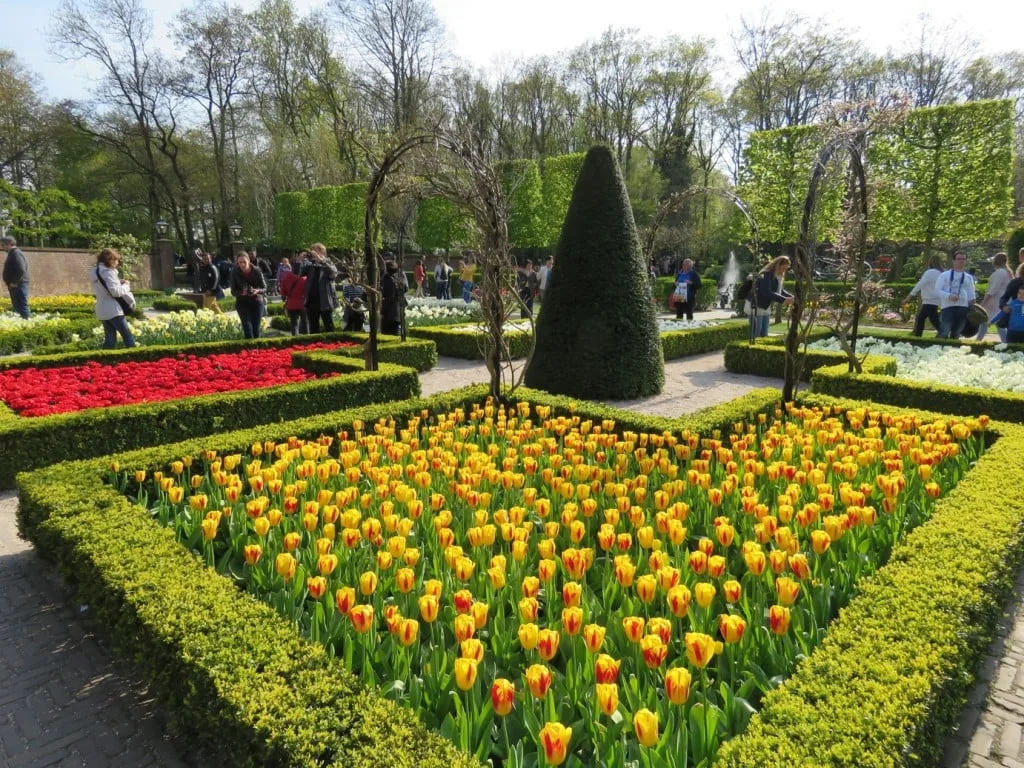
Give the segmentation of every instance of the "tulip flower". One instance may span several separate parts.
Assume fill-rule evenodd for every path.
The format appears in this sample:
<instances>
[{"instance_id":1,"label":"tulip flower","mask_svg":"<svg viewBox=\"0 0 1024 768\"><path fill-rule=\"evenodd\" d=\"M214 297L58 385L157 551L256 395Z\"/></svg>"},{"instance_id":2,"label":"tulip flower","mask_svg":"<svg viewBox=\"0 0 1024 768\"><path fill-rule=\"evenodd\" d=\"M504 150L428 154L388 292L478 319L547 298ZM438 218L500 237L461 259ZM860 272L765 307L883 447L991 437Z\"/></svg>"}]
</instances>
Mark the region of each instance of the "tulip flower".
<instances>
[{"instance_id":1,"label":"tulip flower","mask_svg":"<svg viewBox=\"0 0 1024 768\"><path fill-rule=\"evenodd\" d=\"M460 614L455 617L453 629L456 640L460 642L473 637L475 630L475 622L472 616L465 614Z\"/></svg>"},{"instance_id":2,"label":"tulip flower","mask_svg":"<svg viewBox=\"0 0 1024 768\"><path fill-rule=\"evenodd\" d=\"M349 616L354 629L361 634L368 632L373 627L374 613L373 606L367 605L356 605L349 611Z\"/></svg>"},{"instance_id":3,"label":"tulip flower","mask_svg":"<svg viewBox=\"0 0 1024 768\"><path fill-rule=\"evenodd\" d=\"M788 632L791 618L790 609L782 605L772 605L769 610L769 626L771 631L777 635L784 635Z\"/></svg>"},{"instance_id":4,"label":"tulip flower","mask_svg":"<svg viewBox=\"0 0 1024 768\"><path fill-rule=\"evenodd\" d=\"M454 673L457 686L463 691L467 691L471 689L477 680L478 662L474 659L460 657L454 661Z\"/></svg>"},{"instance_id":5,"label":"tulip flower","mask_svg":"<svg viewBox=\"0 0 1024 768\"><path fill-rule=\"evenodd\" d=\"M294 576L297 566L297 562L293 556L287 553L279 553L275 560L275 570L287 583Z\"/></svg>"},{"instance_id":6,"label":"tulip flower","mask_svg":"<svg viewBox=\"0 0 1024 768\"><path fill-rule=\"evenodd\" d=\"M561 765L566 759L569 745L572 735L572 729L564 726L560 723L548 722L541 730L539 736L547 763L552 766Z\"/></svg>"},{"instance_id":7,"label":"tulip flower","mask_svg":"<svg viewBox=\"0 0 1024 768\"><path fill-rule=\"evenodd\" d=\"M318 600L326 593L327 587L327 580L322 576L308 577L306 584L308 593L313 600Z\"/></svg>"},{"instance_id":8,"label":"tulip flower","mask_svg":"<svg viewBox=\"0 0 1024 768\"><path fill-rule=\"evenodd\" d=\"M433 623L438 617L440 605L439 600L434 594L425 594L420 597L418 601L418 605L421 617L426 623Z\"/></svg>"},{"instance_id":9,"label":"tulip flower","mask_svg":"<svg viewBox=\"0 0 1024 768\"><path fill-rule=\"evenodd\" d=\"M460 655L465 658L469 658L478 661L482 661L484 654L484 647L481 641L476 638L470 638L460 642Z\"/></svg>"},{"instance_id":10,"label":"tulip flower","mask_svg":"<svg viewBox=\"0 0 1024 768\"><path fill-rule=\"evenodd\" d=\"M683 705L689 698L692 680L691 674L686 668L680 667L676 667L667 671L665 675L665 689L668 700L675 705Z\"/></svg>"},{"instance_id":11,"label":"tulip flower","mask_svg":"<svg viewBox=\"0 0 1024 768\"><path fill-rule=\"evenodd\" d=\"M670 621L663 617L655 617L649 620L646 627L648 634L658 635L666 646L670 643L672 631L672 625Z\"/></svg>"},{"instance_id":12,"label":"tulip flower","mask_svg":"<svg viewBox=\"0 0 1024 768\"><path fill-rule=\"evenodd\" d=\"M655 576L650 574L646 574L635 581L635 589L638 597L645 603L649 603L653 601L657 591L657 580Z\"/></svg>"},{"instance_id":13,"label":"tulip flower","mask_svg":"<svg viewBox=\"0 0 1024 768\"><path fill-rule=\"evenodd\" d=\"M741 616L733 614L721 614L719 618L719 631L724 641L728 643L738 643L742 640L746 627L746 622Z\"/></svg>"},{"instance_id":14,"label":"tulip flower","mask_svg":"<svg viewBox=\"0 0 1024 768\"><path fill-rule=\"evenodd\" d=\"M657 669L662 665L667 657L668 651L668 647L663 643L661 638L657 635L652 634L644 637L641 642L641 650L644 661L647 666L652 669Z\"/></svg>"},{"instance_id":15,"label":"tulip flower","mask_svg":"<svg viewBox=\"0 0 1024 768\"><path fill-rule=\"evenodd\" d=\"M519 626L518 633L518 637L522 648L526 651L531 651L536 648L539 640L539 631L537 625L532 623L524 623Z\"/></svg>"},{"instance_id":16,"label":"tulip flower","mask_svg":"<svg viewBox=\"0 0 1024 768\"><path fill-rule=\"evenodd\" d=\"M692 666L699 668L704 668L712 659L715 653L716 648L716 644L713 638L703 633L687 633L684 638L687 657Z\"/></svg>"},{"instance_id":17,"label":"tulip flower","mask_svg":"<svg viewBox=\"0 0 1024 768\"><path fill-rule=\"evenodd\" d=\"M518 606L521 618L524 622L532 622L536 620L539 610L539 604L536 598L532 597L524 597L519 601Z\"/></svg>"},{"instance_id":18,"label":"tulip flower","mask_svg":"<svg viewBox=\"0 0 1024 768\"><path fill-rule=\"evenodd\" d=\"M560 635L557 631L549 629L541 629L539 633L537 649L539 654L544 661L549 661L554 658L558 650L560 641Z\"/></svg>"},{"instance_id":19,"label":"tulip flower","mask_svg":"<svg viewBox=\"0 0 1024 768\"><path fill-rule=\"evenodd\" d=\"M785 577L777 577L775 584L777 594L780 604L787 607L793 605L799 596L800 590L800 584L792 579Z\"/></svg>"},{"instance_id":20,"label":"tulip flower","mask_svg":"<svg viewBox=\"0 0 1024 768\"><path fill-rule=\"evenodd\" d=\"M726 569L727 563L726 559L723 557L718 555L714 555L708 558L707 567L707 573L709 577L717 579L723 575Z\"/></svg>"},{"instance_id":21,"label":"tulip flower","mask_svg":"<svg viewBox=\"0 0 1024 768\"><path fill-rule=\"evenodd\" d=\"M282 544L285 551L290 552L296 550L301 543L301 533L293 532L284 535Z\"/></svg>"},{"instance_id":22,"label":"tulip flower","mask_svg":"<svg viewBox=\"0 0 1024 768\"><path fill-rule=\"evenodd\" d=\"M347 616L355 604L356 600L355 590L351 587L342 587L337 590L335 597L336 607L339 614Z\"/></svg>"},{"instance_id":23,"label":"tulip flower","mask_svg":"<svg viewBox=\"0 0 1024 768\"><path fill-rule=\"evenodd\" d=\"M588 624L583 629L584 639L587 649L592 653L598 653L602 647L606 634L606 628L596 624Z\"/></svg>"},{"instance_id":24,"label":"tulip flower","mask_svg":"<svg viewBox=\"0 0 1024 768\"><path fill-rule=\"evenodd\" d=\"M256 565L262 555L262 547L256 543L251 545L246 545L243 549L243 555L245 563L250 566Z\"/></svg>"},{"instance_id":25,"label":"tulip flower","mask_svg":"<svg viewBox=\"0 0 1024 768\"><path fill-rule=\"evenodd\" d=\"M419 623L414 619L406 618L401 620L398 630L396 634L403 646L410 646L416 641L419 631Z\"/></svg>"},{"instance_id":26,"label":"tulip flower","mask_svg":"<svg viewBox=\"0 0 1024 768\"><path fill-rule=\"evenodd\" d=\"M707 609L712 603L716 594L716 589L713 584L706 582L698 582L694 587L694 595L697 602L700 607Z\"/></svg>"},{"instance_id":27,"label":"tulip flower","mask_svg":"<svg viewBox=\"0 0 1024 768\"><path fill-rule=\"evenodd\" d=\"M620 662L605 654L600 654L595 661L595 675L598 683L613 683L617 682L620 666Z\"/></svg>"},{"instance_id":28,"label":"tulip flower","mask_svg":"<svg viewBox=\"0 0 1024 768\"><path fill-rule=\"evenodd\" d=\"M658 744L659 736L659 728L658 715L645 708L635 713L633 719L634 730L638 741L642 746L650 748Z\"/></svg>"},{"instance_id":29,"label":"tulip flower","mask_svg":"<svg viewBox=\"0 0 1024 768\"><path fill-rule=\"evenodd\" d=\"M577 582L571 581L564 584L562 590L562 596L565 607L573 607L578 606L582 595L582 586Z\"/></svg>"},{"instance_id":30,"label":"tulip flower","mask_svg":"<svg viewBox=\"0 0 1024 768\"><path fill-rule=\"evenodd\" d=\"M531 576L525 576L521 583L521 590L524 597L531 598L535 598L539 593L540 585L540 581L537 577Z\"/></svg>"},{"instance_id":31,"label":"tulip flower","mask_svg":"<svg viewBox=\"0 0 1024 768\"><path fill-rule=\"evenodd\" d=\"M423 587L423 591L424 595L431 595L435 597L440 598L442 594L442 584L440 580L434 579L424 580Z\"/></svg>"},{"instance_id":32,"label":"tulip flower","mask_svg":"<svg viewBox=\"0 0 1024 768\"><path fill-rule=\"evenodd\" d=\"M669 590L666 596L667 603L674 616L678 618L682 618L686 616L689 610L691 599L691 594L689 589L684 585L679 584L673 587Z\"/></svg>"},{"instance_id":33,"label":"tulip flower","mask_svg":"<svg viewBox=\"0 0 1024 768\"><path fill-rule=\"evenodd\" d=\"M831 543L831 539L828 533L823 530L811 530L810 537L813 551L817 555L823 555L829 548Z\"/></svg>"},{"instance_id":34,"label":"tulip flower","mask_svg":"<svg viewBox=\"0 0 1024 768\"><path fill-rule=\"evenodd\" d=\"M470 612L474 600L472 592L466 589L456 591L453 597L454 606L457 614L466 614Z\"/></svg>"},{"instance_id":35,"label":"tulip flower","mask_svg":"<svg viewBox=\"0 0 1024 768\"><path fill-rule=\"evenodd\" d=\"M641 617L630 616L622 618L622 623L627 637L631 642L638 643L642 641L645 624L645 620Z\"/></svg>"},{"instance_id":36,"label":"tulip flower","mask_svg":"<svg viewBox=\"0 0 1024 768\"><path fill-rule=\"evenodd\" d=\"M376 590L378 583L378 577L376 573L371 571L367 571L362 573L359 579L360 592L365 596L372 595Z\"/></svg>"},{"instance_id":37,"label":"tulip flower","mask_svg":"<svg viewBox=\"0 0 1024 768\"><path fill-rule=\"evenodd\" d=\"M756 576L762 575L766 566L766 559L765 555L761 550L744 552L744 559L749 572Z\"/></svg>"},{"instance_id":38,"label":"tulip flower","mask_svg":"<svg viewBox=\"0 0 1024 768\"><path fill-rule=\"evenodd\" d=\"M403 594L411 591L415 586L415 572L410 568L402 568L397 571L395 581L397 589Z\"/></svg>"},{"instance_id":39,"label":"tulip flower","mask_svg":"<svg viewBox=\"0 0 1024 768\"><path fill-rule=\"evenodd\" d=\"M509 680L503 678L499 678L494 681L491 690L491 697L492 705L496 714L500 716L505 716L509 714L513 708L515 697L515 685Z\"/></svg>"},{"instance_id":40,"label":"tulip flower","mask_svg":"<svg viewBox=\"0 0 1024 768\"><path fill-rule=\"evenodd\" d=\"M563 628L567 635L574 636L578 634L582 626L583 616L583 612L581 608L577 607L569 607L562 610L562 620Z\"/></svg>"},{"instance_id":41,"label":"tulip flower","mask_svg":"<svg viewBox=\"0 0 1024 768\"><path fill-rule=\"evenodd\" d=\"M742 590L740 582L733 580L729 580L722 585L723 596L728 604L734 604L740 601Z\"/></svg>"},{"instance_id":42,"label":"tulip flower","mask_svg":"<svg viewBox=\"0 0 1024 768\"><path fill-rule=\"evenodd\" d=\"M541 664L534 664L527 668L525 675L528 687L532 695L538 699L543 699L546 695L552 683L553 678L550 670L545 666Z\"/></svg>"},{"instance_id":43,"label":"tulip flower","mask_svg":"<svg viewBox=\"0 0 1024 768\"><path fill-rule=\"evenodd\" d=\"M596 691L598 706L601 712L609 717L615 713L618 708L619 701L617 684L604 684L598 683L596 686Z\"/></svg>"}]
</instances>

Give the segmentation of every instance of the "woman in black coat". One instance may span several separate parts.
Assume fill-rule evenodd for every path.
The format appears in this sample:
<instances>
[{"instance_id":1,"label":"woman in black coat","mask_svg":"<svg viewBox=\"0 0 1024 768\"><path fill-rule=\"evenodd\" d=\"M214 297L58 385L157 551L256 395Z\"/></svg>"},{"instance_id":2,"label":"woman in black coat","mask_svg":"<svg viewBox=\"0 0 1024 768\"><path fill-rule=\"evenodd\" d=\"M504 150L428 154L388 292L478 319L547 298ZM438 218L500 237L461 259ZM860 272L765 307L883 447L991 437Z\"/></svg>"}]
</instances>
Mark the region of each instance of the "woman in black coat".
<instances>
[{"instance_id":1,"label":"woman in black coat","mask_svg":"<svg viewBox=\"0 0 1024 768\"><path fill-rule=\"evenodd\" d=\"M334 282L338 275L338 269L327 257L326 247L319 242L310 247L311 260L304 266L302 274L307 276L304 301L310 334L320 333L320 323L323 323L325 332L333 332L335 328L333 317L333 312L339 305Z\"/></svg>"},{"instance_id":2,"label":"woman in black coat","mask_svg":"<svg viewBox=\"0 0 1024 768\"><path fill-rule=\"evenodd\" d=\"M262 272L251 264L249 257L243 252L238 258L230 279L230 288L232 295L236 297L236 310L241 321L244 338L259 338L261 334L261 324L265 308L266 283Z\"/></svg>"},{"instance_id":3,"label":"woman in black coat","mask_svg":"<svg viewBox=\"0 0 1024 768\"><path fill-rule=\"evenodd\" d=\"M399 335L401 329L402 309L407 303L405 296L405 286L398 276L398 264L393 261L387 261L385 268L386 273L381 285L382 293L381 326L382 333L393 335Z\"/></svg>"}]
</instances>

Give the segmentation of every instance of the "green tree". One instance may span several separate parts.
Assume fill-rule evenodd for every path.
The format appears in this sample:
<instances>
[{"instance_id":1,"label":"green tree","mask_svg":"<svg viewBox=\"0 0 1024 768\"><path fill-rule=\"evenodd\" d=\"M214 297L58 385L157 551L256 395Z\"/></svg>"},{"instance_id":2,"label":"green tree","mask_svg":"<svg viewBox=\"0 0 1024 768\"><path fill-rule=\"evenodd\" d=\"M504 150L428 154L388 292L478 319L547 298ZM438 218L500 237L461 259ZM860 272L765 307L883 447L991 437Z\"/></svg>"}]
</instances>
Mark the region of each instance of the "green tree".
<instances>
[{"instance_id":1,"label":"green tree","mask_svg":"<svg viewBox=\"0 0 1024 768\"><path fill-rule=\"evenodd\" d=\"M577 178L585 156L583 152L549 158L544 162L542 191L545 239L544 244L553 246L557 244L562 230L563 224L576 183Z\"/></svg>"},{"instance_id":2,"label":"green tree","mask_svg":"<svg viewBox=\"0 0 1024 768\"><path fill-rule=\"evenodd\" d=\"M542 182L537 163L531 160L518 160L504 163L501 168L503 193L509 205L508 227L509 243L516 248L528 248L544 246L546 241L544 228Z\"/></svg>"},{"instance_id":3,"label":"green tree","mask_svg":"<svg viewBox=\"0 0 1024 768\"><path fill-rule=\"evenodd\" d=\"M453 247L474 244L477 238L476 229L471 216L463 209L445 198L439 197L431 197L420 202L416 220L416 241L422 249L428 250L443 249L446 253Z\"/></svg>"},{"instance_id":4,"label":"green tree","mask_svg":"<svg viewBox=\"0 0 1024 768\"><path fill-rule=\"evenodd\" d=\"M629 399L659 394L664 384L664 360L652 299L650 284L625 185L611 148L597 145L588 152L578 177L559 243L541 312L536 325L536 349L526 374L526 385L551 392L587 398Z\"/></svg>"}]
</instances>

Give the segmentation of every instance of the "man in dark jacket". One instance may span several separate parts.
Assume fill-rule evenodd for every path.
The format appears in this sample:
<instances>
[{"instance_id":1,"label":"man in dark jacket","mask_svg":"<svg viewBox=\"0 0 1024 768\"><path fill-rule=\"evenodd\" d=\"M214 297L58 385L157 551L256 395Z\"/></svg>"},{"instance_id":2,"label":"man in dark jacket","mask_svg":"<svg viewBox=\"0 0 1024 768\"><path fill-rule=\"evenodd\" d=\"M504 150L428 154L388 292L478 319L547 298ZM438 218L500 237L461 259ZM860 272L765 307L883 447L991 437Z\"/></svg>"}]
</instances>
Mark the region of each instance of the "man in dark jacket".
<instances>
[{"instance_id":1,"label":"man in dark jacket","mask_svg":"<svg viewBox=\"0 0 1024 768\"><path fill-rule=\"evenodd\" d=\"M323 244L315 243L309 249L311 259L303 269L303 275L308 277L305 289L305 305L310 334L320 333L320 324L323 323L325 332L334 332L333 310L339 306L334 281L338 275L338 269L327 256L327 249Z\"/></svg>"},{"instance_id":2,"label":"man in dark jacket","mask_svg":"<svg viewBox=\"0 0 1024 768\"><path fill-rule=\"evenodd\" d=\"M21 250L17 248L16 240L8 235L0 239L0 245L7 253L1 278L8 289L12 304L12 309L26 320L30 317L28 301L28 288L29 278L27 261Z\"/></svg>"}]
</instances>

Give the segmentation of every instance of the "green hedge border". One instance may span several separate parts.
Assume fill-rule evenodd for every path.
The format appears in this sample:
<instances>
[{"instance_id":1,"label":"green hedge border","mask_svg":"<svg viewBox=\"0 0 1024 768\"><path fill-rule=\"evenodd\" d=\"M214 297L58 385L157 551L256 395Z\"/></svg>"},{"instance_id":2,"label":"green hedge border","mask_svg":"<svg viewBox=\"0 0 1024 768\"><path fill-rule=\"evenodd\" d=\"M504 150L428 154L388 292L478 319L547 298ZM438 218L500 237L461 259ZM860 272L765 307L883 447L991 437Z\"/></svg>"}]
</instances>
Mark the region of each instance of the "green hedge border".
<instances>
[{"instance_id":1,"label":"green hedge border","mask_svg":"<svg viewBox=\"0 0 1024 768\"><path fill-rule=\"evenodd\" d=\"M39 326L0 332L0 355L9 355L29 351L39 347L70 342L74 334L91 334L93 328L98 327L100 323L93 314L89 316L73 315L74 316L56 318L51 322Z\"/></svg>"},{"instance_id":2,"label":"green hedge border","mask_svg":"<svg viewBox=\"0 0 1024 768\"><path fill-rule=\"evenodd\" d=\"M309 439L344 428L358 418L369 424L384 416L397 418L479 402L486 397L487 387L475 386L428 398L342 411L103 458L67 463L20 475L19 532L34 542L41 554L59 564L96 620L109 631L118 650L137 660L152 681L172 722L199 749L225 754L231 766L304 766L468 768L475 763L441 738L424 730L412 714L365 690L337 661L328 660L324 649L298 637L290 623L213 572L181 546L145 512L102 482L111 460L125 467L155 467L208 448L228 453L245 450L255 441L296 436ZM618 419L623 429L723 429L772 405L779 398L774 390L760 390L731 403L672 421L520 389L520 398L553 406L557 412Z\"/></svg>"},{"instance_id":3,"label":"green hedge border","mask_svg":"<svg viewBox=\"0 0 1024 768\"><path fill-rule=\"evenodd\" d=\"M12 488L17 473L61 461L85 458L178 440L184 435L211 435L230 427L244 427L271 423L371 403L401 401L420 394L418 372L408 367L381 362L377 372L365 372L362 360L335 354L318 352L295 352L292 357L294 366L307 366L315 372L337 371L342 376L271 387L191 397L152 403L101 408L43 417L27 418L0 416L0 488Z\"/></svg>"},{"instance_id":4,"label":"green hedge border","mask_svg":"<svg viewBox=\"0 0 1024 768\"><path fill-rule=\"evenodd\" d=\"M173 722L203 749L224 749L234 765L411 766L468 766L473 764L446 742L420 728L411 716L365 691L321 649L297 637L290 624L207 569L144 512L101 482L111 459L126 467L163 467L172 459L208 448L226 452L241 451L257 440L332 433L358 419L366 421L464 405L486 397L486 387L472 387L423 400L364 408L159 447L120 456L59 465L20 476L19 530L73 580L81 600L112 634L119 648L142 663ZM1024 506L1004 503L1005 491L1024 485L1024 427L993 421L989 450L948 496L937 503L934 516L897 545L887 565L859 582L857 595L833 623L823 644L776 690L768 695L745 733L724 745L717 768L816 766L912 766L934 763L965 699L977 663L986 652L1002 604L1012 591L1024 544ZM731 403L677 419L656 418L522 389L518 397L586 418L617 418L621 430L729 429L732 423L778 404L776 390L758 390ZM839 408L899 408L811 394L804 401ZM939 414L912 411L929 419Z\"/></svg>"}]
</instances>

